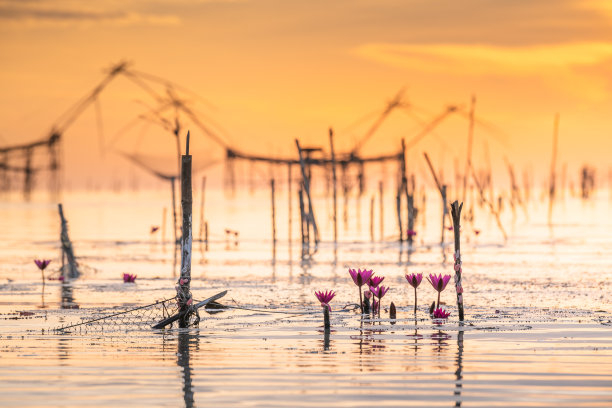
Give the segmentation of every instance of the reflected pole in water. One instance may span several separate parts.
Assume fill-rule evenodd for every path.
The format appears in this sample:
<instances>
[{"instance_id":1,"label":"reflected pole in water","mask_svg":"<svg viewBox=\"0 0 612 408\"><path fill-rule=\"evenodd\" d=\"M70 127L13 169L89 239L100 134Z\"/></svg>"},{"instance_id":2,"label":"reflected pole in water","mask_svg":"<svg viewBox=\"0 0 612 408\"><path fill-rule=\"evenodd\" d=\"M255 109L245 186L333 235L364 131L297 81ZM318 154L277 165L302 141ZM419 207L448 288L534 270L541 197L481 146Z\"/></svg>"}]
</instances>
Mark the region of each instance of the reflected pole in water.
<instances>
[{"instance_id":1,"label":"reflected pole in water","mask_svg":"<svg viewBox=\"0 0 612 408\"><path fill-rule=\"evenodd\" d=\"M458 333L457 340L457 369L455 373L456 378L455 385L455 389L454 394L456 398L455 407L460 407L462 402L461 397L463 375L462 377L463 363L463 352L464 346L463 342L464 332L461 326ZM460 326L464 324L460 323Z\"/></svg>"},{"instance_id":2,"label":"reflected pole in water","mask_svg":"<svg viewBox=\"0 0 612 408\"><path fill-rule=\"evenodd\" d=\"M186 331L180 331L178 334L178 340L177 365L182 368L183 394L184 403L186 408L194 407L194 395L192 381L192 368L190 364L190 343L193 341L196 345L199 337Z\"/></svg>"}]
</instances>

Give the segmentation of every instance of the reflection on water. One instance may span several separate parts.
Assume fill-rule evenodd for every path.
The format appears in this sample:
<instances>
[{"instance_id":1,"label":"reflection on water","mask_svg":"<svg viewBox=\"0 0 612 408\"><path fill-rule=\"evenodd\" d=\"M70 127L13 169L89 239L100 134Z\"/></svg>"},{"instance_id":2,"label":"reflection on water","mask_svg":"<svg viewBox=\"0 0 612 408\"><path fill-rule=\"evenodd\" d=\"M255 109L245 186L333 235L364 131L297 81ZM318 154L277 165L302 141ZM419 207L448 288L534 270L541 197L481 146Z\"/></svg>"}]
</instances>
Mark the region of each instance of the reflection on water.
<instances>
[{"instance_id":1,"label":"reflection on water","mask_svg":"<svg viewBox=\"0 0 612 408\"><path fill-rule=\"evenodd\" d=\"M52 406L213 406L217 407L320 406L330 407L415 406L612 406L612 340L607 323L612 319L612 268L610 264L609 202L583 213L567 202L568 217L554 227L554 236L533 212L530 223L517 226L507 245L500 245L494 220L481 212L474 214L484 232L464 245L464 280L467 322L463 326L457 321L453 288L443 291L441 300L454 313L444 325L433 324L426 310L436 294L428 285L418 287L419 308L414 314L414 291L404 278L405 273L451 273L453 267L445 259L453 251L439 247L439 223L420 224L418 243L374 242L354 238L338 244L322 241L315 256L300 261L298 239L294 250L280 237L274 263L270 257L270 240L262 240L261 226L240 214L224 216L210 199L210 248L194 255L192 292L199 299L229 288L223 303L235 307L222 313L205 313L198 329L159 331L142 328L130 331L121 325L69 335L49 332L49 328L81 321L94 315L119 312L173 296L178 264L172 242L152 242L150 227L158 218L166 201L142 200L123 212L124 199L105 198L104 205L69 201L71 234L85 271L79 279L70 282L48 281L43 290L38 272L32 269L32 259L57 256L56 212L29 208L25 219L23 207L0 206L0 215L7 225L0 233L0 405L25 407ZM391 289L384 299L397 305L397 319L369 318L352 309L357 293L346 267L369 267L385 277ZM331 330L324 330L320 308L313 292L332 288L337 294L332 303ZM231 235L227 251L224 229L240 230L240 244L237 248ZM121 277L125 272L139 275L135 284L124 284ZM389 235L395 224L384 225ZM257 200L244 205L258 207Z\"/></svg>"},{"instance_id":2,"label":"reflection on water","mask_svg":"<svg viewBox=\"0 0 612 408\"><path fill-rule=\"evenodd\" d=\"M194 406L194 394L192 380L193 370L190 363L190 356L191 352L197 353L199 350L199 337L197 331L195 334L188 330L181 329L178 333L177 352L177 364L182 370L183 396L184 403L186 408L190 408Z\"/></svg>"}]
</instances>

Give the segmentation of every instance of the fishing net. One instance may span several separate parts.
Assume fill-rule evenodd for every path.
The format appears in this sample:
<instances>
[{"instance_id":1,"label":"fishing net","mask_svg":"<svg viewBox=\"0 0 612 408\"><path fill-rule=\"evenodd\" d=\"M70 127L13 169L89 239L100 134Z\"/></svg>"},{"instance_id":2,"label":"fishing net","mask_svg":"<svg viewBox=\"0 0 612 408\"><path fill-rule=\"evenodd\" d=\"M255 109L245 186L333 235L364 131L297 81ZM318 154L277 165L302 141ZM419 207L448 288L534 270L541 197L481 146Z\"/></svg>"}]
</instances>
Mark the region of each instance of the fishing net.
<instances>
[{"instance_id":1,"label":"fishing net","mask_svg":"<svg viewBox=\"0 0 612 408\"><path fill-rule=\"evenodd\" d=\"M99 311L80 318L80 321L75 321L52 329L51 332L60 333L119 332L142 330L150 330L152 326L169 317L177 314L178 308L175 297L167 299L161 300L154 303L126 310L118 311ZM194 325L197 316L191 316L190 325ZM179 323L172 323L176 326Z\"/></svg>"}]
</instances>

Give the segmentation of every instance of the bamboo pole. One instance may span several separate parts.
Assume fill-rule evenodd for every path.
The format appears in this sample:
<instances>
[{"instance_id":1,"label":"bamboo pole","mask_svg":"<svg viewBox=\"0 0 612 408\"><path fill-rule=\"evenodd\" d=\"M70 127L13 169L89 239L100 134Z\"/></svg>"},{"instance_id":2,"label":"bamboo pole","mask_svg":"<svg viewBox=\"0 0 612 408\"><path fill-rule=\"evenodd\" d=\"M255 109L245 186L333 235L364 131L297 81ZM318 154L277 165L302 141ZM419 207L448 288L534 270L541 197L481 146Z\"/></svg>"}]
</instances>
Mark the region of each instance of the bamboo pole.
<instances>
[{"instance_id":1,"label":"bamboo pole","mask_svg":"<svg viewBox=\"0 0 612 408\"><path fill-rule=\"evenodd\" d=\"M374 234L374 211L375 197L373 194L370 201L370 238L373 243L375 239Z\"/></svg>"},{"instance_id":2,"label":"bamboo pole","mask_svg":"<svg viewBox=\"0 0 612 408\"><path fill-rule=\"evenodd\" d=\"M181 156L181 197L182 219L181 258L181 271L177 289L177 299L179 307L179 327L183 328L188 327L190 318L193 313L197 313L197 309L193 309L193 302L192 295L190 291L191 275L192 231L192 157L189 153L189 143L190 135L188 131L186 141L186 154Z\"/></svg>"},{"instance_id":3,"label":"bamboo pole","mask_svg":"<svg viewBox=\"0 0 612 408\"><path fill-rule=\"evenodd\" d=\"M63 254L65 254L68 265L67 277L71 279L77 278L80 274L77 263L72 244L68 235L67 221L64 216L62 203L58 204L58 208L61 224L61 231L60 238L62 249ZM62 275L65 276L65 272L66 271L62 270ZM62 265L64 263L62 257Z\"/></svg>"},{"instance_id":4,"label":"bamboo pole","mask_svg":"<svg viewBox=\"0 0 612 408\"><path fill-rule=\"evenodd\" d=\"M437 187L440 193L442 201L442 209L443 207L442 216L442 222L441 245L445 244L444 243L444 238L446 218L449 214L446 203L447 199L447 186L441 184L437 176L430 159L427 153L425 151L424 156L428 165Z\"/></svg>"},{"instance_id":5,"label":"bamboo pole","mask_svg":"<svg viewBox=\"0 0 612 408\"><path fill-rule=\"evenodd\" d=\"M551 168L550 172L549 187L549 195L548 218L548 222L549 226L552 222L553 205L555 197L556 189L556 167L558 144L558 134L559 118L559 114L557 113L554 120L554 128L552 150Z\"/></svg>"},{"instance_id":6,"label":"bamboo pole","mask_svg":"<svg viewBox=\"0 0 612 408\"><path fill-rule=\"evenodd\" d=\"M176 198L175 185L176 177L171 177L170 182L171 182L172 198L173 221L173 229L174 243L175 247L178 243L177 230L177 221L176 202Z\"/></svg>"},{"instance_id":7,"label":"bamboo pole","mask_svg":"<svg viewBox=\"0 0 612 408\"><path fill-rule=\"evenodd\" d=\"M289 250L291 254L292 231L292 164L288 162L288 168L287 166L288 173L287 177L288 181L288 185L287 189L288 193L288 236Z\"/></svg>"},{"instance_id":8,"label":"bamboo pole","mask_svg":"<svg viewBox=\"0 0 612 408\"><path fill-rule=\"evenodd\" d=\"M409 244L412 244L414 239L414 233L416 213L414 206L414 199L416 188L414 175L411 175L410 182L410 188L406 190L407 203L408 217L408 224L407 239Z\"/></svg>"},{"instance_id":9,"label":"bamboo pole","mask_svg":"<svg viewBox=\"0 0 612 408\"><path fill-rule=\"evenodd\" d=\"M496 210L494 205L492 201L486 198L484 192L483 187L476 176L473 166L471 169L474 183L479 193L481 200L486 204L487 204L491 212L494 216L497 224L504 237L504 241L507 241L507 235L504 228L499 216L499 212Z\"/></svg>"},{"instance_id":10,"label":"bamboo pole","mask_svg":"<svg viewBox=\"0 0 612 408\"><path fill-rule=\"evenodd\" d=\"M466 198L467 184L468 176L471 165L471 160L473 139L474 125L474 113L475 109L476 99L475 95L472 95L471 102L469 117L469 121L468 140L467 147L466 164L464 174L463 183L462 198L462 202L465 202Z\"/></svg>"},{"instance_id":11,"label":"bamboo pole","mask_svg":"<svg viewBox=\"0 0 612 408\"><path fill-rule=\"evenodd\" d=\"M271 207L272 229L272 233L273 255L273 259L277 258L276 257L276 244L277 240L276 235L275 212L276 214L275 205L275 181L273 177L270 181L271 193Z\"/></svg>"},{"instance_id":12,"label":"bamboo pole","mask_svg":"<svg viewBox=\"0 0 612 408\"><path fill-rule=\"evenodd\" d=\"M168 208L164 207L162 213L161 233L161 239L162 245L165 244L166 223L166 221L167 209Z\"/></svg>"},{"instance_id":13,"label":"bamboo pole","mask_svg":"<svg viewBox=\"0 0 612 408\"><path fill-rule=\"evenodd\" d=\"M383 181L379 181L379 213L380 235L380 241L384 241L384 190L384 185Z\"/></svg>"},{"instance_id":14,"label":"bamboo pole","mask_svg":"<svg viewBox=\"0 0 612 408\"><path fill-rule=\"evenodd\" d=\"M334 243L337 243L337 237L338 239L337 230L337 185L336 162L335 153L333 141L333 131L331 127L329 130L329 136L331 153L332 167L333 191L333 214L334 236Z\"/></svg>"},{"instance_id":15,"label":"bamboo pole","mask_svg":"<svg viewBox=\"0 0 612 408\"><path fill-rule=\"evenodd\" d=\"M317 226L313 211L311 194L310 189L310 180L307 175L304 160L302 154L302 150L300 146L299 141L295 138L296 145L298 152L300 160L300 165L302 173L303 179L304 188L308 201L308 219L310 223L312 223L315 241L315 246L318 245L319 239L319 235Z\"/></svg>"},{"instance_id":16,"label":"bamboo pole","mask_svg":"<svg viewBox=\"0 0 612 408\"><path fill-rule=\"evenodd\" d=\"M460 249L460 220L463 203L459 205L457 201L454 201L451 205L451 213L453 222L454 238L454 250L455 248L454 257L455 282L457 297L457 304L460 322L464 320L464 310L462 280L462 265Z\"/></svg>"},{"instance_id":17,"label":"bamboo pole","mask_svg":"<svg viewBox=\"0 0 612 408\"><path fill-rule=\"evenodd\" d=\"M396 196L396 208L397 216L399 231L399 242L402 243L403 241L403 229L401 213L401 187L398 187L397 193Z\"/></svg>"},{"instance_id":18,"label":"bamboo pole","mask_svg":"<svg viewBox=\"0 0 612 408\"><path fill-rule=\"evenodd\" d=\"M206 176L202 177L201 191L200 212L200 232L199 236L200 242L203 240L203 236L205 220L204 214L205 196L206 180Z\"/></svg>"},{"instance_id":19,"label":"bamboo pole","mask_svg":"<svg viewBox=\"0 0 612 408\"><path fill-rule=\"evenodd\" d=\"M304 207L303 190L303 188L301 184L298 192L300 211L300 217L301 233L302 253L304 256L304 249L306 245L306 236L305 225L306 219Z\"/></svg>"}]
</instances>

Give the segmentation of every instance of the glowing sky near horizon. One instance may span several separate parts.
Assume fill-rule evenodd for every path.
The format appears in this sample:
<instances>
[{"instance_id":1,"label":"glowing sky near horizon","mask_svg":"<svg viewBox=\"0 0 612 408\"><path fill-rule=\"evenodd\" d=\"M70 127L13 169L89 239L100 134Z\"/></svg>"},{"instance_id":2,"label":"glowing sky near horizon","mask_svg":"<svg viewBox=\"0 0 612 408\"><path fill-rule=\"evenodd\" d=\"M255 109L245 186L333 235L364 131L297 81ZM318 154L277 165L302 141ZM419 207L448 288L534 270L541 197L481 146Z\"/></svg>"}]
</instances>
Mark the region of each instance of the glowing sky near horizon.
<instances>
[{"instance_id":1,"label":"glowing sky near horizon","mask_svg":"<svg viewBox=\"0 0 612 408\"><path fill-rule=\"evenodd\" d=\"M554 114L560 112L559 162L576 167L586 162L606 169L610 164L608 153L612 99L610 73L612 58L612 7L605 1L545 0L493 1L489 0L441 1L359 0L355 1L219 0L187 1L145 0L83 2L72 0L44 1L0 1L0 145L20 143L44 137L57 118L103 78L103 70L123 59L133 62L134 68L165 77L194 91L204 99L189 98L204 115L222 127L233 145L255 153L292 155L296 136L306 143L326 146L328 126L336 128L339 149L350 149L397 91L405 86L405 98L415 109L394 112L364 148L371 154L396 150L401 137L409 139L449 104L468 105L472 93L477 97L476 113L488 126L476 129L475 157L480 158L489 147L493 161L502 165L504 155L517 164L545 171L550 160ZM138 151L153 157L173 149L173 141L154 125L136 127L120 138L115 137L127 121L143 113L143 104L150 105L142 91L125 80L117 80L100 99L105 140L98 140L95 109L88 109L65 134L66 175L78 181L119 176L130 166L108 146L111 140L119 140L113 147L123 151ZM455 159L464 160L467 123L462 117L449 118L410 155L418 163L423 149L431 152L435 161L447 163L449 174ZM358 127L349 125L365 117Z\"/></svg>"}]
</instances>

